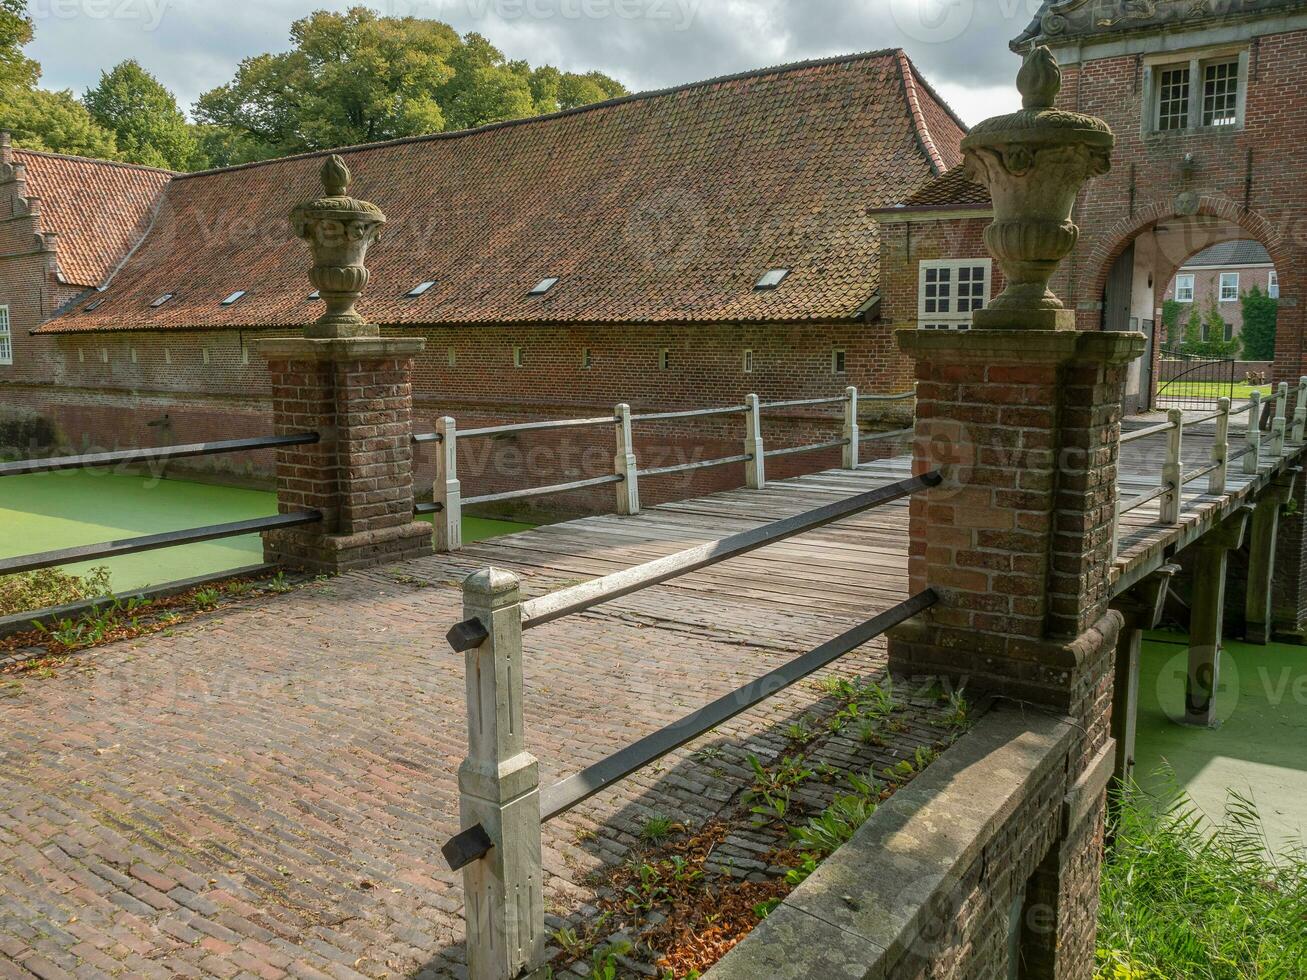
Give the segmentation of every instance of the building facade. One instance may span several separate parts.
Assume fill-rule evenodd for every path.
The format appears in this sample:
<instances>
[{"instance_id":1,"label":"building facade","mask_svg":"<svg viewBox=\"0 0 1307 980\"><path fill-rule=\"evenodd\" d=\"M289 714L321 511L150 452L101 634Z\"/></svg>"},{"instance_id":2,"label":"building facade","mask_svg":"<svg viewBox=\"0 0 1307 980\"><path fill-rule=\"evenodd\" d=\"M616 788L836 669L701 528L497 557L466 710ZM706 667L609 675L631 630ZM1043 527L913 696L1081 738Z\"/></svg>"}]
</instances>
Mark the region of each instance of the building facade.
<instances>
[{"instance_id":1,"label":"building facade","mask_svg":"<svg viewBox=\"0 0 1307 980\"><path fill-rule=\"evenodd\" d=\"M449 414L464 428L487 423L594 415L624 401L638 410L667 411L737 403L751 391L772 400L839 395L848 385L883 393L908 383L888 326L880 321L879 227L867 214L958 164L963 127L901 51L893 50L753 72L541 118L342 151L356 179L351 192L377 202L389 216L385 240L370 253L371 280L359 309L388 335L422 336L428 343L415 374L415 401L425 427ZM257 351L259 340L295 332L321 309L303 284L307 260L286 216L315 184L321 153L195 175L113 167L112 174L131 174L140 194L91 202L120 238L79 239L79 201L47 176L53 170L108 171L108 165L5 150L4 208L16 217L0 268L0 306L9 305L11 358L0 369L5 412L47 419L65 444L80 447L158 444L265 433L269 414L267 371ZM571 435L468 447L464 483L488 492L553 482L611 466L611 437ZM643 427L637 433L643 466L739 453L742 420ZM769 436L777 446L831 431L835 411L795 410L768 419ZM652 500L738 483L740 474L708 471L648 488ZM98 264L68 275L70 252L95 252ZM260 477L267 460L238 460L233 477ZM816 456L791 462L809 468L832 462ZM53 236L57 217L74 235Z\"/></svg>"},{"instance_id":2,"label":"building facade","mask_svg":"<svg viewBox=\"0 0 1307 980\"><path fill-rule=\"evenodd\" d=\"M1177 272L1206 249L1227 242L1254 241L1265 249L1275 271L1281 303L1275 370L1276 380L1296 380L1307 368L1299 284L1303 271L1307 192L1299 146L1307 135L1307 107L1299 97L1307 58L1307 4L1299 0L1243 0L1233 3L1162 0L1145 4L1113 0L1059 0L1045 3L1034 21L1012 45L1020 53L1039 43L1050 46L1065 76L1058 107L1100 116L1117 135L1111 174L1093 182L1080 196L1073 216L1081 231L1078 245L1053 281L1053 290L1075 309L1081 329L1140 330L1148 336L1152 354L1131 368L1126 405L1138 409L1151 404L1162 337L1160 307ZM897 208L877 214L887 246L882 259L885 320L904 325L932 325L927 278L941 262L976 263L984 256L983 229L992 220L986 192L960 171L932 179ZM948 327L966 323L953 302Z\"/></svg>"},{"instance_id":3,"label":"building facade","mask_svg":"<svg viewBox=\"0 0 1307 980\"><path fill-rule=\"evenodd\" d=\"M1265 248L1256 242L1236 241L1213 246L1190 259L1175 275L1166 289L1164 300L1181 304L1181 324L1185 322L1195 307L1202 316L1215 305L1226 328L1222 337L1212 336L1204 324L1203 340L1231 340L1242 334L1243 322L1242 296L1254 289L1279 299L1278 274ZM1166 343L1178 343L1183 337L1166 337Z\"/></svg>"}]
</instances>

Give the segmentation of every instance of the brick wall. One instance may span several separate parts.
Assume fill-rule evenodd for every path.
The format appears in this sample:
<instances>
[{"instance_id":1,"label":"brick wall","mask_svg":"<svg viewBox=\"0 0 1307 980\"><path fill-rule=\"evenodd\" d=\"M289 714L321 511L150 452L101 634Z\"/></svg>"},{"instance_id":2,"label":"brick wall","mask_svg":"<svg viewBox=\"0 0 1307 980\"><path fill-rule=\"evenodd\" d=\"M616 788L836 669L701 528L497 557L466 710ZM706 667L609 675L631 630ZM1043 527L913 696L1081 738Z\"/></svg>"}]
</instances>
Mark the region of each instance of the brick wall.
<instances>
[{"instance_id":1,"label":"brick wall","mask_svg":"<svg viewBox=\"0 0 1307 980\"><path fill-rule=\"evenodd\" d=\"M1239 285L1240 296L1255 287L1265 294L1268 290L1271 268L1263 267L1241 267L1225 269L1186 269L1182 272L1194 275L1194 292L1193 303L1184 305L1181 314L1181 336L1175 342L1183 341L1183 329L1194 307L1199 311L1200 316L1205 316L1212 304L1216 303L1223 320L1231 325L1235 336L1241 335L1243 323L1242 303L1238 301L1220 301L1220 280L1222 272L1238 273L1240 277ZM1172 277L1161 300L1174 300L1176 296L1176 281ZM1224 339L1212 336L1212 340Z\"/></svg>"}]
</instances>

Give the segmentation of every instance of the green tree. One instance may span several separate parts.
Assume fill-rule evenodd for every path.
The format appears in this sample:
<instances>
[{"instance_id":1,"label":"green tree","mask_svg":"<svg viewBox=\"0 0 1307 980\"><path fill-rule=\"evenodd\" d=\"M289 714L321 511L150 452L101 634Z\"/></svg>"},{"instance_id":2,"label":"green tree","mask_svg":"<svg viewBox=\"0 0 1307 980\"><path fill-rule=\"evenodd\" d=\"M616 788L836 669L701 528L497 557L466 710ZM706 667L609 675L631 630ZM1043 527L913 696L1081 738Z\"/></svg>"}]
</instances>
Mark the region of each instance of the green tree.
<instances>
[{"instance_id":1,"label":"green tree","mask_svg":"<svg viewBox=\"0 0 1307 980\"><path fill-rule=\"evenodd\" d=\"M114 134L96 123L84 105L69 90L55 91L29 89L16 92L0 102L0 127L11 132L15 146L113 160L121 159Z\"/></svg>"},{"instance_id":2,"label":"green tree","mask_svg":"<svg viewBox=\"0 0 1307 980\"><path fill-rule=\"evenodd\" d=\"M570 106L579 99L624 92L620 84L602 75L571 76L546 67L533 70L524 62L511 62L482 36L474 33L462 38L448 25L427 19L386 17L358 6L344 13L318 12L294 23L291 31L292 51L246 59L231 82L201 96L193 111L201 126L200 143L214 147L214 163L222 159L258 159L291 153L477 126ZM569 79L587 79L585 86Z\"/></svg>"},{"instance_id":3,"label":"green tree","mask_svg":"<svg viewBox=\"0 0 1307 980\"><path fill-rule=\"evenodd\" d=\"M101 75L99 84L85 93L83 101L94 120L115 134L119 150L125 159L135 163L177 170L188 169L195 161L197 146L195 137L171 92L133 60L127 60Z\"/></svg>"},{"instance_id":4,"label":"green tree","mask_svg":"<svg viewBox=\"0 0 1307 980\"><path fill-rule=\"evenodd\" d=\"M1176 300L1164 300L1162 319L1165 330L1166 345L1171 346L1178 346L1182 341L1181 333L1179 329L1181 317L1185 305Z\"/></svg>"},{"instance_id":5,"label":"green tree","mask_svg":"<svg viewBox=\"0 0 1307 980\"><path fill-rule=\"evenodd\" d=\"M0 100L11 101L18 93L31 89L40 77L40 67L35 61L23 55L22 48L33 39L32 23L28 15L26 0L0 0Z\"/></svg>"},{"instance_id":6,"label":"green tree","mask_svg":"<svg viewBox=\"0 0 1307 980\"><path fill-rule=\"evenodd\" d=\"M1184 342L1181 346L1182 353L1209 358L1237 358L1243 342L1236 336L1229 340L1225 339L1226 323L1215 301L1210 301L1205 312L1200 312L1195 304L1186 323Z\"/></svg>"},{"instance_id":7,"label":"green tree","mask_svg":"<svg viewBox=\"0 0 1307 980\"><path fill-rule=\"evenodd\" d=\"M1257 361L1274 361L1278 314L1278 300L1254 285L1241 298L1243 321L1242 334L1246 359Z\"/></svg>"}]
</instances>

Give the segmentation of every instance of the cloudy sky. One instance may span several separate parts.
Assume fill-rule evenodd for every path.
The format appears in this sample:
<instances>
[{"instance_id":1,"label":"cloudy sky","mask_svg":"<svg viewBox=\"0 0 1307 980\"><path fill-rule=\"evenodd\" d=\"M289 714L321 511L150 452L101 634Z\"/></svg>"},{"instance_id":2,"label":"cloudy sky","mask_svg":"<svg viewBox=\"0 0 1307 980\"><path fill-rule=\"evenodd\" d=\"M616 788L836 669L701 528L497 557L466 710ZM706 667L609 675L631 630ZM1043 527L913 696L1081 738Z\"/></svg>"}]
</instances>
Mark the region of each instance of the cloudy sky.
<instances>
[{"instance_id":1,"label":"cloudy sky","mask_svg":"<svg viewBox=\"0 0 1307 980\"><path fill-rule=\"evenodd\" d=\"M442 19L461 32L479 31L512 57L573 70L600 69L636 90L658 88L789 61L902 45L967 123L1019 107L1013 84L1018 63L1006 44L1030 22L1040 0L374 0L365 4L386 13ZM43 65L45 86L83 91L105 70L124 58L135 58L176 92L184 109L202 92L230 79L241 58L287 48L289 23L315 9L344 9L362 0L28 0L37 35L29 51Z\"/></svg>"}]
</instances>

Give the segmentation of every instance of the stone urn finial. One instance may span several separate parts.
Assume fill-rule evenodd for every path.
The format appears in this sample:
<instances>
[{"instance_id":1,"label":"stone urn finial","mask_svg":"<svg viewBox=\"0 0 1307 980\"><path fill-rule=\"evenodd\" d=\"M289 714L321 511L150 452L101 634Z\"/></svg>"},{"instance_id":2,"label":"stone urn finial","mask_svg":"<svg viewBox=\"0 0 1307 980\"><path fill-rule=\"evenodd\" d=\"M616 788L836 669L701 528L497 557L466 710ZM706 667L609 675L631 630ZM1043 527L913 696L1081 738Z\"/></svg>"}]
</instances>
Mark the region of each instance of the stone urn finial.
<instances>
[{"instance_id":1,"label":"stone urn finial","mask_svg":"<svg viewBox=\"0 0 1307 980\"><path fill-rule=\"evenodd\" d=\"M343 159L334 153L323 163L320 173L325 195L300 204L291 213L293 234L307 242L313 258L310 279L326 305L326 312L316 322L305 327L305 336L322 338L377 337L380 329L366 321L354 308L370 277L364 263L369 246L379 239L386 217L376 205L347 196L351 175Z\"/></svg>"},{"instance_id":2,"label":"stone urn finial","mask_svg":"<svg viewBox=\"0 0 1307 980\"><path fill-rule=\"evenodd\" d=\"M990 189L996 219L985 231L986 244L1007 277L1008 287L988 308L974 313L973 324L978 329L1051 329L1074 328L1075 317L1047 287L1054 272L1078 241L1079 229L1070 219L1076 196L1087 179L1109 173L1115 137L1103 119L1053 108L1061 86L1061 71L1049 48L1040 46L1028 54L1016 80L1025 106L1021 111L979 123L961 143L969 177Z\"/></svg>"}]
</instances>

